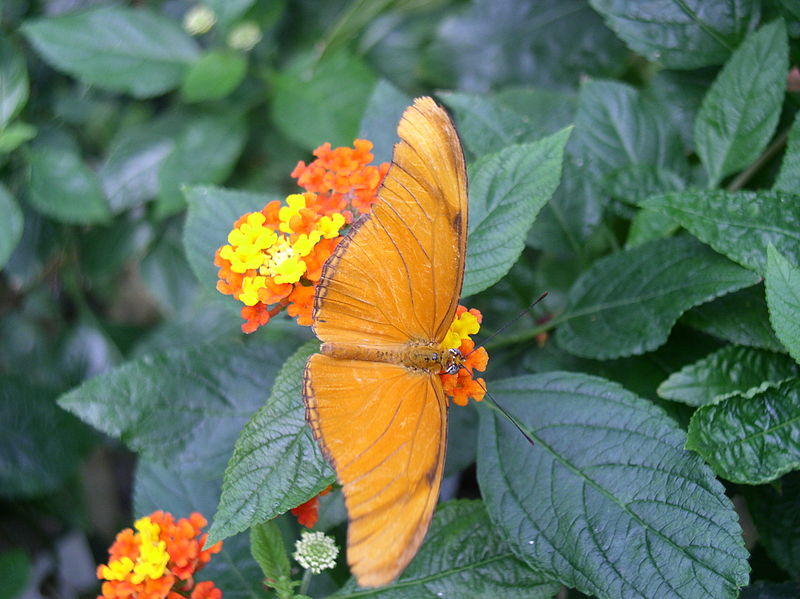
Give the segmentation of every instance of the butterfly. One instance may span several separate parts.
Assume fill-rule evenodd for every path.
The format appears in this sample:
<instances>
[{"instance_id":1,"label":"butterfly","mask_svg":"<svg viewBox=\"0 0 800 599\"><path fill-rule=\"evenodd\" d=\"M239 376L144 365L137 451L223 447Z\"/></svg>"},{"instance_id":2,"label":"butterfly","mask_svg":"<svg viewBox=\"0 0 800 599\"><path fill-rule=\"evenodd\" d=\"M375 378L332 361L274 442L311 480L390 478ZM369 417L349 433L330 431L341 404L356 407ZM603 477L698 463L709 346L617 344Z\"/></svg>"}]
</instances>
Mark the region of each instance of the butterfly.
<instances>
[{"instance_id":1,"label":"butterfly","mask_svg":"<svg viewBox=\"0 0 800 599\"><path fill-rule=\"evenodd\" d=\"M468 203L465 162L458 134L447 113L429 97L421 97L406 109L398 125L399 142L395 145L392 162L371 212L355 223L327 261L315 293L312 328L322 343L320 352L309 357L304 374L303 394L307 420L342 488L349 519L346 559L360 586L380 586L395 580L415 555L427 532L438 497L445 458L448 406L439 373L457 373L462 364L461 352L442 348L442 343L455 316L462 287L466 254Z\"/></svg>"}]
</instances>

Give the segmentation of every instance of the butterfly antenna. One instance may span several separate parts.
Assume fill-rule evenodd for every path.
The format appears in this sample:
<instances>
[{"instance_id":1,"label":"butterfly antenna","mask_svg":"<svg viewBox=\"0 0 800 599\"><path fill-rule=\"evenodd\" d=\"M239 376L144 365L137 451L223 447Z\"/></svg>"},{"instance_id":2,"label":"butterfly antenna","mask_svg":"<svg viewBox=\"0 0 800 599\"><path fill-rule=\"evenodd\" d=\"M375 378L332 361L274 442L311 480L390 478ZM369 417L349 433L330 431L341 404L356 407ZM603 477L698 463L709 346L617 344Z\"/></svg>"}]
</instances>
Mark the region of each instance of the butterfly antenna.
<instances>
[{"instance_id":1,"label":"butterfly antenna","mask_svg":"<svg viewBox=\"0 0 800 599\"><path fill-rule=\"evenodd\" d=\"M518 314L515 318L511 319L494 332L487 338L483 342L480 346L477 346L463 357L465 358L481 347L487 345L490 341L496 337L510 326L520 320L525 315L530 312L531 309L548 295L548 292L546 291Z\"/></svg>"},{"instance_id":2,"label":"butterfly antenna","mask_svg":"<svg viewBox=\"0 0 800 599\"><path fill-rule=\"evenodd\" d=\"M499 404L495 398L489 393L485 385L481 381L476 379L476 381L483 389L485 393L485 397L489 399L491 403L506 419L512 423L530 444L532 446L536 445L534 441L528 433L524 429L522 425L518 419Z\"/></svg>"}]
</instances>

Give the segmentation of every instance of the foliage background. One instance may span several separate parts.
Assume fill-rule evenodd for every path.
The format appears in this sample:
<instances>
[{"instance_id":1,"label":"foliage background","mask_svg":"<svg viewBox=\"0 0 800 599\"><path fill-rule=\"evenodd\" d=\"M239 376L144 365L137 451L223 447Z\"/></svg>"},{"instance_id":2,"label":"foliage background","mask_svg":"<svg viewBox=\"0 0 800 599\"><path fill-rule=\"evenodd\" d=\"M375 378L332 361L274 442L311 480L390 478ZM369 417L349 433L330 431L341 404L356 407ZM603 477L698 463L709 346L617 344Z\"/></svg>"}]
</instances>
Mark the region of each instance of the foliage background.
<instances>
[{"instance_id":1,"label":"foliage background","mask_svg":"<svg viewBox=\"0 0 800 599\"><path fill-rule=\"evenodd\" d=\"M465 294L485 315L485 331L500 327L546 289L547 300L490 344L490 389L537 441L531 449L513 429L484 409L453 409L445 486L447 496L420 555L388 596L737 597L779 598L800 596L800 530L797 469L800 465L800 207L800 126L798 122L800 11L793 0L656 1L372 0L205 0L219 20L210 32L192 38L180 25L192 1L6 0L0 5L0 489L0 597L89 597L98 592L93 570L118 530L152 509L216 514L214 533L226 538L308 499L332 479L303 426L298 375L311 333L281 318L244 339L233 301L216 294L211 256L235 218L293 190L289 172L319 144L348 145L358 134L375 141L377 160L389 160L398 115L416 94L434 93L454 114L470 164L472 225ZM231 597L262 597L261 572L244 532L226 539L224 552L203 572ZM311 595L356 595L342 566L313 580ZM344 541L342 501L335 493L325 498L320 526ZM247 51L229 44L244 22L255 26L262 39ZM222 478L238 438L238 455L255 455L256 480L236 475L249 464L236 456ZM288 547L298 530L291 517L276 520ZM274 437L289 431L292 442L278 448Z\"/></svg>"}]
</instances>

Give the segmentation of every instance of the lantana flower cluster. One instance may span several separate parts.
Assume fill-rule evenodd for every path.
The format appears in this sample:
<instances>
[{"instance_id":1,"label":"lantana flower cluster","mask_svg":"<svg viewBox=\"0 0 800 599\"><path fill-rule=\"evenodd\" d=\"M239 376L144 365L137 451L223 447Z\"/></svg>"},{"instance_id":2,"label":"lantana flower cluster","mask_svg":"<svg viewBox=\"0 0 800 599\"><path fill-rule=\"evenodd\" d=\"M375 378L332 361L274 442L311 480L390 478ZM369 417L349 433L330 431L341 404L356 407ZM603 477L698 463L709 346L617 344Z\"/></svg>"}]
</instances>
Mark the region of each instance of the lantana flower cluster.
<instances>
[{"instance_id":1,"label":"lantana flower cluster","mask_svg":"<svg viewBox=\"0 0 800 599\"><path fill-rule=\"evenodd\" d=\"M371 141L355 140L353 148L345 147L333 149L327 143L314 150L316 159L308 165L300 161L291 175L306 192L289 195L284 204L273 200L260 211L246 214L237 220L228 236L228 243L218 249L215 255L215 265L219 267L217 290L242 302L243 331L249 333L264 325L275 315L285 308L301 325L310 325L315 287L321 277L322 267L341 239L341 230L353 221L354 213L366 214L377 199L377 190L389 167L388 162L377 166L368 164L373 160Z\"/></svg>"},{"instance_id":2,"label":"lantana flower cluster","mask_svg":"<svg viewBox=\"0 0 800 599\"><path fill-rule=\"evenodd\" d=\"M202 549L208 535L200 531L207 523L206 519L197 512L176 521L170 513L157 511L136 521L134 525L135 530L128 528L121 531L110 548L108 564L100 564L97 569L97 577L102 581L102 593L97 599L221 599L223 593L210 581L194 582L194 575L208 563L212 555L221 551L222 541L205 550Z\"/></svg>"},{"instance_id":3,"label":"lantana flower cluster","mask_svg":"<svg viewBox=\"0 0 800 599\"><path fill-rule=\"evenodd\" d=\"M486 386L483 378L473 378L474 370L485 371L488 361L488 353L484 347L475 348L475 344L471 336L479 332L482 321L482 314L476 309L468 309L460 304L457 309L456 316L444 340L443 345L445 349L459 349L464 358L463 367L454 374L440 373L445 392L456 405L466 406L470 397L476 401L481 401L486 393Z\"/></svg>"}]
</instances>

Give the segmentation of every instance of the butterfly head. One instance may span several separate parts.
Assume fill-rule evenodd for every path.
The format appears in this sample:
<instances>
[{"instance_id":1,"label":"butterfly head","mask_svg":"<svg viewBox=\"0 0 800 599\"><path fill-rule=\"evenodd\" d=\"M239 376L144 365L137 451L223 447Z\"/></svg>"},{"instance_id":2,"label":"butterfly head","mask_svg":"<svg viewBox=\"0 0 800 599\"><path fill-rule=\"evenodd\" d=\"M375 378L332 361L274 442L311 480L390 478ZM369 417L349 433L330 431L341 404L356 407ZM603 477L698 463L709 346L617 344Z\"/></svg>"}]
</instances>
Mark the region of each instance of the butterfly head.
<instances>
[{"instance_id":1,"label":"butterfly head","mask_svg":"<svg viewBox=\"0 0 800 599\"><path fill-rule=\"evenodd\" d=\"M458 349L447 349L442 357L441 362L442 372L448 374L456 374L463 365L463 357L462 352Z\"/></svg>"}]
</instances>

